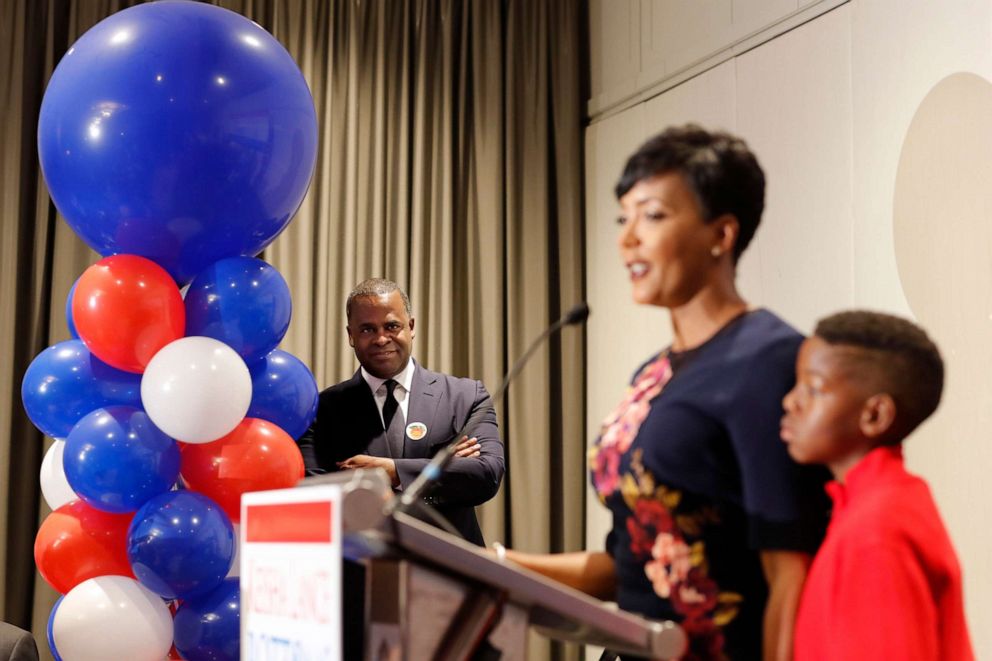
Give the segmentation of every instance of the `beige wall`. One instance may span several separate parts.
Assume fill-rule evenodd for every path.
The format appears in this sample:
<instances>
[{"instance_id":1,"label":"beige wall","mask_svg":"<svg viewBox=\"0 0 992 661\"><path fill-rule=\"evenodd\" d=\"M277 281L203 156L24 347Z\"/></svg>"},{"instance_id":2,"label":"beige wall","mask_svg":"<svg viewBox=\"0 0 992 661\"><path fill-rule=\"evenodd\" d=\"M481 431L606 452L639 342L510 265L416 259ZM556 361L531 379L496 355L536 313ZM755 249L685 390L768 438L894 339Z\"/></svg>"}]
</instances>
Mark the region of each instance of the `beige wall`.
<instances>
[{"instance_id":1,"label":"beige wall","mask_svg":"<svg viewBox=\"0 0 992 661\"><path fill-rule=\"evenodd\" d=\"M880 309L914 317L932 332L945 353L949 375L943 407L907 444L909 468L928 479L957 548L965 573L967 606L977 658L992 658L992 629L983 626L992 607L992 506L981 485L992 463L992 208L992 0L853 0L843 3L762 0L617 2L625 11L607 12L614 0L592 1L592 16L615 23L593 29L593 122L587 131L588 287L590 307L588 389L589 439L617 400L638 362L670 340L665 314L633 306L615 248L615 205L611 190L626 155L641 141L668 124L690 121L736 131L750 142L769 175L767 211L756 240L740 264L739 282L750 302L773 309L806 333L823 314L853 306ZM641 71L651 60L644 34L663 30L671 34L716 35L706 47L683 57L682 75L674 64L649 83ZM601 549L608 521L590 492L588 545ZM618 66L617 47L606 40L622 34L627 25L635 69ZM734 21L751 26L750 38L718 26L708 33L698 21L726 21L728 4ZM646 5L654 10L649 31L644 22ZM700 50L721 56L698 60ZM719 37L731 44L721 51Z\"/></svg>"},{"instance_id":2,"label":"beige wall","mask_svg":"<svg viewBox=\"0 0 992 661\"><path fill-rule=\"evenodd\" d=\"M590 60L591 68L589 114L595 117L655 96L692 77L814 18L848 0L590 0Z\"/></svg>"}]
</instances>

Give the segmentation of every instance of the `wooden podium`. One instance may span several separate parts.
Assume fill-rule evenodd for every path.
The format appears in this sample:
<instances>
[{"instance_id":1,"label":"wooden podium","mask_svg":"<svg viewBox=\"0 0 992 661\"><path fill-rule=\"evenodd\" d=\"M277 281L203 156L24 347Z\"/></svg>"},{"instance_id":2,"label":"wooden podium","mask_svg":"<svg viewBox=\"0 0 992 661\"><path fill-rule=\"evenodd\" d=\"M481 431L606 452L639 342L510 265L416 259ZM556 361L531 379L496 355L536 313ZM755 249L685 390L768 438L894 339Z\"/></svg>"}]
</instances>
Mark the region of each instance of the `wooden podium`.
<instances>
[{"instance_id":1,"label":"wooden podium","mask_svg":"<svg viewBox=\"0 0 992 661\"><path fill-rule=\"evenodd\" d=\"M529 627L553 639L603 646L613 651L654 659L677 659L686 649L686 635L676 623L651 621L626 612L511 563L498 561L494 555L405 514L385 515L384 506L393 496L385 472L362 470L304 479L297 490L313 485L339 484L342 496L340 509L343 557L366 564L365 661L466 661L474 659L526 660L526 634Z\"/></svg>"}]
</instances>

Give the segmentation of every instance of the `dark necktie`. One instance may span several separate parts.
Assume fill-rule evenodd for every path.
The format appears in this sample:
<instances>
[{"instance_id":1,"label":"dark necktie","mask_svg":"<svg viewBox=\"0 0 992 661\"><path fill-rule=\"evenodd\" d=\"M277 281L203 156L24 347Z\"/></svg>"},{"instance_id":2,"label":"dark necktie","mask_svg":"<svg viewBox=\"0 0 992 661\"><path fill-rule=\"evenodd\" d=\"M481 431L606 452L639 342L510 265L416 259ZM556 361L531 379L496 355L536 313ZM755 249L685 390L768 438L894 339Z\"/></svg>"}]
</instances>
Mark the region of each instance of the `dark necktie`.
<instances>
[{"instance_id":1,"label":"dark necktie","mask_svg":"<svg viewBox=\"0 0 992 661\"><path fill-rule=\"evenodd\" d=\"M386 397L382 411L384 429L388 430L393 417L397 410L399 405L394 394L395 389L398 384L395 380L390 379L385 382L387 390Z\"/></svg>"},{"instance_id":2,"label":"dark necktie","mask_svg":"<svg viewBox=\"0 0 992 661\"><path fill-rule=\"evenodd\" d=\"M387 393L382 412L386 439L390 457L397 458L403 457L405 419L393 392L398 384L394 379L386 380Z\"/></svg>"}]
</instances>

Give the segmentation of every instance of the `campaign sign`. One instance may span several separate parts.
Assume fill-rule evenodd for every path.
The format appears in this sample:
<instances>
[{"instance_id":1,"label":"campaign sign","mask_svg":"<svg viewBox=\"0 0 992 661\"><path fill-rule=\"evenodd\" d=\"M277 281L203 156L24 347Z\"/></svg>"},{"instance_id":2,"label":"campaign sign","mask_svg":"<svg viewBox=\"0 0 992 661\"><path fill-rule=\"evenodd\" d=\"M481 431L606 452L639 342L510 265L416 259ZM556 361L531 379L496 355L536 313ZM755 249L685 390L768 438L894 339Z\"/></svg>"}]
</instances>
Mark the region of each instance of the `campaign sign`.
<instances>
[{"instance_id":1,"label":"campaign sign","mask_svg":"<svg viewBox=\"0 0 992 661\"><path fill-rule=\"evenodd\" d=\"M341 661L341 527L340 523L341 491L337 484L250 493L243 494L241 505L241 659L255 661Z\"/></svg>"}]
</instances>

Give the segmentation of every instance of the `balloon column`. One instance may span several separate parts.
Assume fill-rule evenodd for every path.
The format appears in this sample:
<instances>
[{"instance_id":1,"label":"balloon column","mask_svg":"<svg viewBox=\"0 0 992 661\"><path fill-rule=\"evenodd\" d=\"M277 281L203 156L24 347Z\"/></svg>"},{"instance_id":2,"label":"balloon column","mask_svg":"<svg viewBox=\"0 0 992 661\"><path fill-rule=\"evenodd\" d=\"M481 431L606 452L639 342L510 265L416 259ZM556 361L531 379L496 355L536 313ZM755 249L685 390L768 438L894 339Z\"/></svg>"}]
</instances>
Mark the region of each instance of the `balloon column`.
<instances>
[{"instance_id":1,"label":"balloon column","mask_svg":"<svg viewBox=\"0 0 992 661\"><path fill-rule=\"evenodd\" d=\"M303 77L286 50L257 24L228 10L192 1L168 0L127 8L96 25L75 43L55 70L42 103L38 139L42 167L53 201L76 233L103 258L78 277L66 306L71 337L39 354L25 373L21 393L28 416L43 433L56 439L40 471L43 495L53 510L36 537L35 560L41 575L63 595L52 612L47 633L56 656L66 661L120 659L238 659L238 591L233 569L240 496L244 491L292 486L303 476L303 460L293 440L312 422L318 395L312 374L299 360L278 348L292 315L288 286L275 268L254 257L284 229L303 200L315 165L317 130L313 101Z\"/></svg>"}]
</instances>

